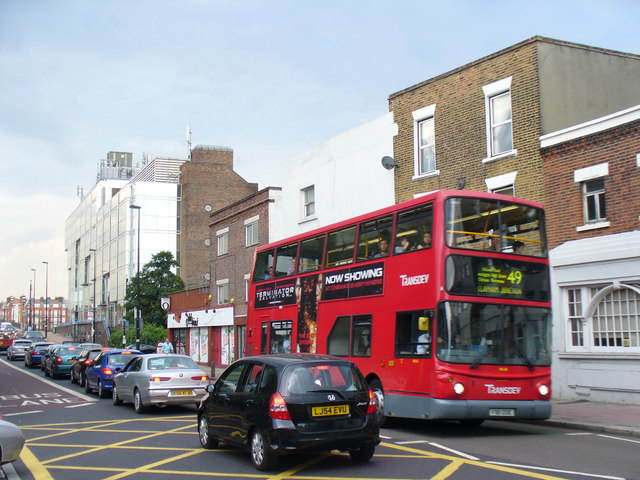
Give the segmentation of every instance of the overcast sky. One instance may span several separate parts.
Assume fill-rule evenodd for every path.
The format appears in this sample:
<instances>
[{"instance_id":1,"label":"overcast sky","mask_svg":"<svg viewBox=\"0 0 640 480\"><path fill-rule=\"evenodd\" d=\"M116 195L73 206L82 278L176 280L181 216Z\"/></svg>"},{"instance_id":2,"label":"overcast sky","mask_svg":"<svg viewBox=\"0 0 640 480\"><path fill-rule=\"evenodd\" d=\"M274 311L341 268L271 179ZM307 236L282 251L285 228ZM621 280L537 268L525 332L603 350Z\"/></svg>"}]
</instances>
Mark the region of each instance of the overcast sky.
<instances>
[{"instance_id":1,"label":"overcast sky","mask_svg":"<svg viewBox=\"0 0 640 480\"><path fill-rule=\"evenodd\" d=\"M192 127L192 144L228 146L234 150L235 170L247 180L261 186L279 185L279 164L283 160L387 112L390 94L537 35L640 55L640 0L540 0L536 1L422 0L311 1L301 0L223 1L207 0L0 0L0 297L27 295L36 268L36 296L44 295L45 261L49 262L49 295L67 296L67 269L64 242L64 222L78 204L77 187L88 192L95 183L98 162L110 151L131 151L137 164L143 155L187 158L186 126Z\"/></svg>"}]
</instances>

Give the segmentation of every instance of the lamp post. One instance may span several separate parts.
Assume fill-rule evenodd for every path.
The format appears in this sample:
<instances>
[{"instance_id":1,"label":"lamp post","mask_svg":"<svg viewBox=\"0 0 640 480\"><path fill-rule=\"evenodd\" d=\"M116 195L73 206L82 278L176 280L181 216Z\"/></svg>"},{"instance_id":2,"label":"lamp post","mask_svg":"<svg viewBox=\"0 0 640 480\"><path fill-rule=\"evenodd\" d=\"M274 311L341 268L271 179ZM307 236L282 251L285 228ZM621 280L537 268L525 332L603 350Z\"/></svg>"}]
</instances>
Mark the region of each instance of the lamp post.
<instances>
[{"instance_id":1,"label":"lamp post","mask_svg":"<svg viewBox=\"0 0 640 480\"><path fill-rule=\"evenodd\" d=\"M32 280L30 280L29 297L28 304L27 317L27 321L28 329L31 330L32 328L32 305L33 307L32 300Z\"/></svg>"},{"instance_id":2,"label":"lamp post","mask_svg":"<svg viewBox=\"0 0 640 480\"><path fill-rule=\"evenodd\" d=\"M46 301L45 306L44 331L44 335L46 339L47 334L48 322L49 305L48 288L48 261L44 261L41 263L45 264L46 271L45 272L45 297Z\"/></svg>"},{"instance_id":3,"label":"lamp post","mask_svg":"<svg viewBox=\"0 0 640 480\"><path fill-rule=\"evenodd\" d=\"M95 343L96 341L96 262L96 249L91 249L90 247L89 251L93 253L93 293L92 316L92 342Z\"/></svg>"},{"instance_id":4,"label":"lamp post","mask_svg":"<svg viewBox=\"0 0 640 480\"><path fill-rule=\"evenodd\" d=\"M129 207L132 209L137 210L138 214L137 225L137 271L136 294L136 304L135 327L136 340L135 341L136 349L139 350L140 348L140 221L141 207L136 205L130 205Z\"/></svg>"},{"instance_id":5,"label":"lamp post","mask_svg":"<svg viewBox=\"0 0 640 480\"><path fill-rule=\"evenodd\" d=\"M33 292L32 313L32 324L35 324L34 325L33 329L38 330L37 326L36 315L35 303L36 301L36 269L34 268L30 268L33 272Z\"/></svg>"}]
</instances>

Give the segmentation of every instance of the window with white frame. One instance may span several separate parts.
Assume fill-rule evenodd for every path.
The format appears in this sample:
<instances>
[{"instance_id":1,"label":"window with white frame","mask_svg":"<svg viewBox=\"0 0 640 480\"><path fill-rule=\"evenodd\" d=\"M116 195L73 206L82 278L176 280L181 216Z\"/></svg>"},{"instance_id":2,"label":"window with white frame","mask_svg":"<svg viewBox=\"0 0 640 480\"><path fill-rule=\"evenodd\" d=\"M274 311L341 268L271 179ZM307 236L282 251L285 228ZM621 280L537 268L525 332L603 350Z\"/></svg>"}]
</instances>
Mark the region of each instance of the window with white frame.
<instances>
[{"instance_id":1,"label":"window with white frame","mask_svg":"<svg viewBox=\"0 0 640 480\"><path fill-rule=\"evenodd\" d=\"M245 296L245 302L248 302L249 300L249 288L250 274L245 274L244 276Z\"/></svg>"},{"instance_id":2,"label":"window with white frame","mask_svg":"<svg viewBox=\"0 0 640 480\"><path fill-rule=\"evenodd\" d=\"M563 289L567 315L567 345L569 350L577 350L596 353L601 352L640 353L640 285L626 284L614 284L616 285L571 287Z\"/></svg>"},{"instance_id":3,"label":"window with white frame","mask_svg":"<svg viewBox=\"0 0 640 480\"><path fill-rule=\"evenodd\" d=\"M605 180L608 175L608 163L604 163L578 169L574 171L574 182L579 183L581 188L584 220L584 225L576 227L578 231L610 226L606 216Z\"/></svg>"},{"instance_id":4,"label":"window with white frame","mask_svg":"<svg viewBox=\"0 0 640 480\"><path fill-rule=\"evenodd\" d=\"M229 304L229 279L224 279L216 281L217 294L218 304L223 305Z\"/></svg>"},{"instance_id":5,"label":"window with white frame","mask_svg":"<svg viewBox=\"0 0 640 480\"><path fill-rule=\"evenodd\" d=\"M316 186L312 185L301 190L302 196L302 213L304 219L309 218L315 216L315 187Z\"/></svg>"},{"instance_id":6,"label":"window with white frame","mask_svg":"<svg viewBox=\"0 0 640 480\"><path fill-rule=\"evenodd\" d=\"M414 177L437 174L436 165L435 138L435 104L424 107L412 112L414 123Z\"/></svg>"},{"instance_id":7,"label":"window with white frame","mask_svg":"<svg viewBox=\"0 0 640 480\"><path fill-rule=\"evenodd\" d=\"M583 205L585 220L586 224L606 221L606 204L605 193L604 178L601 178L583 182Z\"/></svg>"},{"instance_id":8,"label":"window with white frame","mask_svg":"<svg viewBox=\"0 0 640 480\"><path fill-rule=\"evenodd\" d=\"M248 246L257 245L259 241L259 236L258 223L260 217L256 216L249 219L245 220L245 245Z\"/></svg>"},{"instance_id":9,"label":"window with white frame","mask_svg":"<svg viewBox=\"0 0 640 480\"><path fill-rule=\"evenodd\" d=\"M513 144L513 133L511 91L511 77L507 78L483 87L483 91L485 98L485 104L487 124L487 155L488 159L515 152Z\"/></svg>"},{"instance_id":10,"label":"window with white frame","mask_svg":"<svg viewBox=\"0 0 640 480\"><path fill-rule=\"evenodd\" d=\"M229 228L225 228L217 231L216 233L217 239L217 255L219 256L223 255L228 254Z\"/></svg>"}]
</instances>

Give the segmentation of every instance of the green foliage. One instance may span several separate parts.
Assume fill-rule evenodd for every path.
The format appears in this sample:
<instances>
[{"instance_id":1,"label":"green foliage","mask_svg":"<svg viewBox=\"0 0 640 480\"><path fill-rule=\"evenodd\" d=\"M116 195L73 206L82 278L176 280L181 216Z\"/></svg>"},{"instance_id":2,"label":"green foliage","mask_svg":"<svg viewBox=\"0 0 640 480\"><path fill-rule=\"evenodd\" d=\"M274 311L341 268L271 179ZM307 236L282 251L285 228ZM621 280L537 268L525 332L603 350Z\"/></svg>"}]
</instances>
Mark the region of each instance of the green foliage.
<instances>
[{"instance_id":1,"label":"green foliage","mask_svg":"<svg viewBox=\"0 0 640 480\"><path fill-rule=\"evenodd\" d=\"M156 345L160 342L164 342L168 336L167 329L163 326L152 324L147 324L142 327L140 339L141 344ZM126 342L122 344L123 329L119 327L113 330L110 336L109 346L117 348L121 348L126 345L135 344L135 328L131 325L126 332Z\"/></svg>"},{"instance_id":2,"label":"green foliage","mask_svg":"<svg viewBox=\"0 0 640 480\"><path fill-rule=\"evenodd\" d=\"M140 312L145 326L153 324L159 326L166 327L166 312L161 308L160 301L162 297L166 297L170 293L176 292L184 289L184 281L170 270L178 265L171 252L163 251L152 256L151 260L144 265L139 275L133 277L127 286L125 297L126 318L130 325L134 325L134 309L137 305L138 285L140 296Z\"/></svg>"}]
</instances>

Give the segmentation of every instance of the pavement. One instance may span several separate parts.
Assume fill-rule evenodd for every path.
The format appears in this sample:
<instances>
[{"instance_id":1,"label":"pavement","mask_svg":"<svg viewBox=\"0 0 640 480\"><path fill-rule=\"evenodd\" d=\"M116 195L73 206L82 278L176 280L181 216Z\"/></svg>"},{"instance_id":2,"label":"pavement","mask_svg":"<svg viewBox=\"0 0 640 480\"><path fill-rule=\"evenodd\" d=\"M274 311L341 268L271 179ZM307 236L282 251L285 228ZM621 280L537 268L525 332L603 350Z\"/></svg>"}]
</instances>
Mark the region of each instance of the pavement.
<instances>
[{"instance_id":1,"label":"pavement","mask_svg":"<svg viewBox=\"0 0 640 480\"><path fill-rule=\"evenodd\" d=\"M603 433L640 437L640 405L634 404L605 403L586 400L568 400L552 399L552 417L546 420L534 422L547 425L551 425L565 428ZM54 333L49 333L48 339L55 342L60 342L71 339ZM211 372L217 379L222 372L223 368L217 367Z\"/></svg>"}]
</instances>

